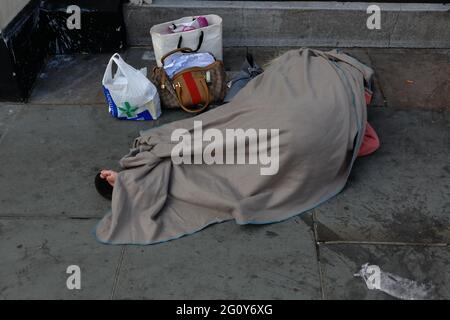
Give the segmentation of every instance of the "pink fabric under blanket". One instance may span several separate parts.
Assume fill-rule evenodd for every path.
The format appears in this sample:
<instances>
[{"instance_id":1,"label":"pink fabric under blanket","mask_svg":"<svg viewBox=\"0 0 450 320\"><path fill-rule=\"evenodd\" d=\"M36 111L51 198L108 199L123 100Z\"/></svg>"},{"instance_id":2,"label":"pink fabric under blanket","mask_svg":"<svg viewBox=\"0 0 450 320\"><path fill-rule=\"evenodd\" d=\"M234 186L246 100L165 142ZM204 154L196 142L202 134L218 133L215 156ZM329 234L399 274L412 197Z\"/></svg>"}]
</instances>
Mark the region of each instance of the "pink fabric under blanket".
<instances>
[{"instance_id":1,"label":"pink fabric under blanket","mask_svg":"<svg viewBox=\"0 0 450 320\"><path fill-rule=\"evenodd\" d=\"M378 137L375 131L371 125L366 121L366 127L365 132L362 143L357 156L359 157L369 155L375 152L380 146L380 142ZM369 106L372 101L373 93L369 88L365 87L365 97L366 105Z\"/></svg>"},{"instance_id":2,"label":"pink fabric under blanket","mask_svg":"<svg viewBox=\"0 0 450 320\"><path fill-rule=\"evenodd\" d=\"M363 139L363 141L358 153L358 157L369 155L376 151L380 146L380 142L378 136L372 126L367 122L366 125L365 133Z\"/></svg>"}]
</instances>

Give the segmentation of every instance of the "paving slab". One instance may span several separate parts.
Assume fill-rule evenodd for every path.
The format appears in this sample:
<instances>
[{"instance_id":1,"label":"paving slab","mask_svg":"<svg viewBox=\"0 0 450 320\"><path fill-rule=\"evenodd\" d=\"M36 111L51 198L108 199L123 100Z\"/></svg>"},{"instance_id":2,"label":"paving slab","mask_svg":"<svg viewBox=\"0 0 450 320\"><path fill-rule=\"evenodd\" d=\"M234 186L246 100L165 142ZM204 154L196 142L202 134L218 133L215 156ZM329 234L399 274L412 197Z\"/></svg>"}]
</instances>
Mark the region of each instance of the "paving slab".
<instances>
[{"instance_id":1,"label":"paving slab","mask_svg":"<svg viewBox=\"0 0 450 320\"><path fill-rule=\"evenodd\" d=\"M96 242L90 234L93 224L93 220L71 220L26 219L12 220L0 219L0 251L2 255L0 262L0 299L108 299L111 295L116 271L121 255L122 248L117 246L105 246ZM78 265L81 270L81 290L69 290L65 284L69 276L66 272L69 265Z\"/></svg>"},{"instance_id":2,"label":"paving slab","mask_svg":"<svg viewBox=\"0 0 450 320\"><path fill-rule=\"evenodd\" d=\"M414 49L372 48L340 48L344 52L348 53L374 69L374 95L372 105L379 106L433 108L441 108L450 107L450 97L447 93L450 89L450 49ZM104 104L104 99L101 87L101 82L110 54L100 55L74 55L56 56L50 59L44 71L40 74L30 100L33 104ZM224 47L224 61L226 70L232 75L231 71L239 70L248 51L254 56L256 62L263 66L273 59L290 49L298 49L298 46L271 46L267 47ZM146 67L149 78L153 68L156 64L151 46L129 48L122 54L126 61L137 69ZM328 50L332 47L322 47L321 50Z\"/></svg>"},{"instance_id":3,"label":"paving slab","mask_svg":"<svg viewBox=\"0 0 450 320\"><path fill-rule=\"evenodd\" d=\"M135 137L139 136L139 131L186 117L186 113L179 111L166 111L158 121L122 121L112 118L109 114L106 106L86 106L66 105L62 106L28 105L18 115L2 140L0 146L0 156L2 167L0 174L0 216L55 216L102 217L110 205L96 193L93 183L94 176L102 168L118 169L118 160L127 153ZM0 113L8 112L9 106L0 106Z\"/></svg>"},{"instance_id":4,"label":"paving slab","mask_svg":"<svg viewBox=\"0 0 450 320\"><path fill-rule=\"evenodd\" d=\"M1 142L3 138L11 126L11 125L14 121L14 120L22 109L23 105L19 105L7 104L6 103L1 105L0 120L0 142Z\"/></svg>"},{"instance_id":5,"label":"paving slab","mask_svg":"<svg viewBox=\"0 0 450 320\"><path fill-rule=\"evenodd\" d=\"M450 50L427 50L383 49L373 50L368 50L374 70L376 70L379 85L389 106L397 107L420 108L449 108L450 106L450 71Z\"/></svg>"},{"instance_id":6,"label":"paving slab","mask_svg":"<svg viewBox=\"0 0 450 320\"><path fill-rule=\"evenodd\" d=\"M73 105L92 104L100 104L105 102L101 84L105 69L112 54L97 54L95 55L81 54L75 55L59 55L51 57L47 63L45 68L38 76L29 101L34 104L69 104Z\"/></svg>"},{"instance_id":7,"label":"paving slab","mask_svg":"<svg viewBox=\"0 0 450 320\"><path fill-rule=\"evenodd\" d=\"M435 111L412 109L369 108L369 120L379 135L382 147L373 155L357 159L346 187L339 195L315 209L315 217L319 241L362 241L428 243L450 243L450 170L450 111Z\"/></svg>"},{"instance_id":8,"label":"paving slab","mask_svg":"<svg viewBox=\"0 0 450 320\"><path fill-rule=\"evenodd\" d=\"M85 55L80 54L78 55L59 55L50 58L44 69L39 75L32 93L29 102L33 104L62 105L83 105L104 104L105 100L102 89L101 82L108 62L112 54ZM152 47L130 47L125 52L120 53L126 62L131 65L136 69L147 68L147 74L150 79L153 68L157 65ZM224 48L225 65L226 71L234 71L239 70L247 52L247 48L242 47L238 48Z\"/></svg>"},{"instance_id":9,"label":"paving slab","mask_svg":"<svg viewBox=\"0 0 450 320\"><path fill-rule=\"evenodd\" d=\"M171 242L145 247L127 245L117 285L115 299L140 299L144 298L155 299L319 299L321 295L317 259L312 231L300 218L296 217L281 223L262 226L238 226L233 221L211 226L198 233Z\"/></svg>"},{"instance_id":10,"label":"paving slab","mask_svg":"<svg viewBox=\"0 0 450 320\"><path fill-rule=\"evenodd\" d=\"M388 272L406 279L415 281L419 284L428 284L434 286L430 291L429 299L450 299L450 270L448 263L450 256L450 249L445 247L404 246L380 245L341 244L343 245L320 245L320 256L324 287L324 293L325 299L366 299L373 300L396 299L383 292L375 290L369 290L362 279L353 275L360 271L361 265L366 263L378 265L383 272Z\"/></svg>"},{"instance_id":11,"label":"paving slab","mask_svg":"<svg viewBox=\"0 0 450 320\"><path fill-rule=\"evenodd\" d=\"M339 49L346 53L351 55L374 70L374 93L372 105L377 106L385 106L405 108L450 108L450 97L448 93L450 89L450 49L407 49L385 48L348 48L340 47ZM262 65L289 50L298 49L299 47L247 47L248 52L252 54L257 62ZM317 49L325 51L332 49L332 47L314 47Z\"/></svg>"}]
</instances>

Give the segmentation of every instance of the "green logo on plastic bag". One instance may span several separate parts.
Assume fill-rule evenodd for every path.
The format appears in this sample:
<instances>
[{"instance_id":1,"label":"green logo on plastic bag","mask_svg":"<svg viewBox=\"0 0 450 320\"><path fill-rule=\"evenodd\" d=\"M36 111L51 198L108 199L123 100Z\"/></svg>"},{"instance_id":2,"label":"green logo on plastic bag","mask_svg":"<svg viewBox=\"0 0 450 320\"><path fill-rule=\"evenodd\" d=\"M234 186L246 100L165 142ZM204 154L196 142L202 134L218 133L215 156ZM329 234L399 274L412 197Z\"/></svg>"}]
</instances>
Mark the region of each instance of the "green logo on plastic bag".
<instances>
[{"instance_id":1,"label":"green logo on plastic bag","mask_svg":"<svg viewBox=\"0 0 450 320\"><path fill-rule=\"evenodd\" d=\"M138 110L138 107L133 107L128 103L130 102L125 102L124 104L124 108L120 107L117 108L123 113L125 113L128 118L132 118L136 116L135 112Z\"/></svg>"}]
</instances>

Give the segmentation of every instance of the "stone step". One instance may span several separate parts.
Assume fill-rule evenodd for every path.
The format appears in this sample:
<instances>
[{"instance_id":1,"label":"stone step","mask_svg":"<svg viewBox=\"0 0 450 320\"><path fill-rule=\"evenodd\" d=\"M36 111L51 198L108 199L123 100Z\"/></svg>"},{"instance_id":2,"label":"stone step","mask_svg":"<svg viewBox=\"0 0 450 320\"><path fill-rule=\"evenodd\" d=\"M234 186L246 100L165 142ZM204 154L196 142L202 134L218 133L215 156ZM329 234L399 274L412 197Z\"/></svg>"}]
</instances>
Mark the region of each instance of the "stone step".
<instances>
[{"instance_id":1,"label":"stone step","mask_svg":"<svg viewBox=\"0 0 450 320\"><path fill-rule=\"evenodd\" d=\"M124 15L127 28L129 44L133 46L146 46L151 45L150 29L153 25L172 20L185 16L209 14L219 14L223 19L223 43L225 47L260 47L264 46L283 47L289 46L370 47L427 48L450 48L450 4L399 3L384 3L378 4L381 9L381 30L368 30L366 23L369 16L367 9L370 3L328 2L306 2L292 1L286 2L264 1L199 1L155 0L153 4L139 6L128 3L124 5Z\"/></svg>"},{"instance_id":2,"label":"stone step","mask_svg":"<svg viewBox=\"0 0 450 320\"><path fill-rule=\"evenodd\" d=\"M341 48L343 52L348 53L367 65L373 68L375 72L374 79L375 90L372 104L376 106L384 106L404 108L450 108L450 77L450 49L410 49L388 48ZM251 53L258 64L263 67L273 59L283 53L297 47L226 47L224 51L224 65L230 76L239 69L245 58L247 53ZM135 47L129 48L126 56L127 62L138 68L147 67L156 65L151 45L147 47ZM321 50L331 49L322 47Z\"/></svg>"},{"instance_id":3,"label":"stone step","mask_svg":"<svg viewBox=\"0 0 450 320\"><path fill-rule=\"evenodd\" d=\"M371 48L344 48L343 51L353 56L362 62L373 68L375 72L374 81L375 88L373 105L400 108L428 108L433 109L450 108L450 78L450 49L413 49ZM111 54L95 55L58 56L52 58L39 76L30 99L31 104L49 104L53 105L70 104L99 104L104 105L104 98L101 88L101 80ZM248 52L252 53L256 62L263 67L273 58L292 48L268 47L239 47L224 49L224 60L225 66L230 77L238 70ZM149 73L156 64L151 47L131 47L122 53L123 58L131 65L137 68L147 67Z\"/></svg>"}]
</instances>

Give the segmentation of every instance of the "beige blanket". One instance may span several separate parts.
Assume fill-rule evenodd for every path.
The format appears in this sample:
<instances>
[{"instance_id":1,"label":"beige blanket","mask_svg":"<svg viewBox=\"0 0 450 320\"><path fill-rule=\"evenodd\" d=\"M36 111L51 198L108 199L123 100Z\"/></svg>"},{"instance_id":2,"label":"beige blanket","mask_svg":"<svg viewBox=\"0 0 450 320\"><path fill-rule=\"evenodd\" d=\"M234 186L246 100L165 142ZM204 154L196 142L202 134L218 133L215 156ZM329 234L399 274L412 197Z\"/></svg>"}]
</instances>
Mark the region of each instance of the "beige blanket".
<instances>
[{"instance_id":1,"label":"beige blanket","mask_svg":"<svg viewBox=\"0 0 450 320\"><path fill-rule=\"evenodd\" d=\"M351 57L336 51L325 52L307 49L289 51L273 61L264 73L254 79L229 103L195 117L175 122L143 132L135 141L131 150L120 162L124 170L120 172L114 188L111 211L99 223L96 229L96 236L102 243L117 244L151 244L171 240L200 230L211 224L233 219L238 224L258 224L278 222L299 214L316 206L339 193L345 184L362 140L366 118L366 106L364 96L364 80L369 81L372 70ZM276 140L278 131L278 144L258 144L256 148L265 148L268 155L274 155L270 174L261 174L269 165L265 162L237 164L197 164L177 163L171 155L173 149L181 140L173 141L173 130L183 128L192 135L194 131L194 121L201 121L203 133L208 129L215 129L225 137L227 129L255 129L259 133L268 130L267 141ZM237 147L227 149L231 142L227 140L221 145L225 159L227 152L239 153ZM244 139L244 154L249 158L254 149L250 149L251 139ZM192 145L191 155L203 152ZM180 154L192 159L185 148ZM211 155L220 156L218 147ZM278 168L274 163L278 149Z\"/></svg>"}]
</instances>

